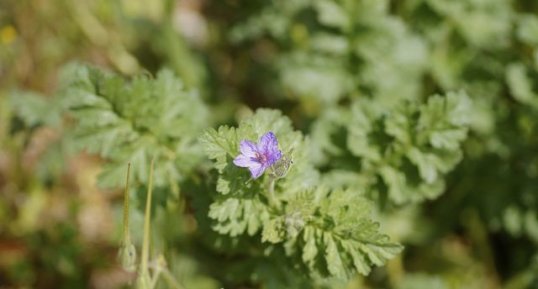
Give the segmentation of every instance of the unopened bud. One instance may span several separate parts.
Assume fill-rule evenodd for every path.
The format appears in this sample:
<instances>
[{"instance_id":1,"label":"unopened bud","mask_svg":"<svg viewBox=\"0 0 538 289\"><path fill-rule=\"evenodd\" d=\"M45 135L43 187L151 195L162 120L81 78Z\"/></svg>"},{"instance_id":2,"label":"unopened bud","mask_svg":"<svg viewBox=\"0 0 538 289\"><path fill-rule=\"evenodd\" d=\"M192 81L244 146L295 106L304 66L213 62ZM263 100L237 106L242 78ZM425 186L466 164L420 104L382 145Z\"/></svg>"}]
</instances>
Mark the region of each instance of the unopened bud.
<instances>
[{"instance_id":1,"label":"unopened bud","mask_svg":"<svg viewBox=\"0 0 538 289\"><path fill-rule=\"evenodd\" d=\"M121 246L118 253L118 258L121 264L123 269L129 272L134 272L136 269L136 249L134 245L130 243Z\"/></svg>"},{"instance_id":2,"label":"unopened bud","mask_svg":"<svg viewBox=\"0 0 538 289\"><path fill-rule=\"evenodd\" d=\"M276 179L283 178L288 172L290 168L293 163L292 159L286 155L283 155L279 160L272 165L271 170L271 175Z\"/></svg>"}]
</instances>

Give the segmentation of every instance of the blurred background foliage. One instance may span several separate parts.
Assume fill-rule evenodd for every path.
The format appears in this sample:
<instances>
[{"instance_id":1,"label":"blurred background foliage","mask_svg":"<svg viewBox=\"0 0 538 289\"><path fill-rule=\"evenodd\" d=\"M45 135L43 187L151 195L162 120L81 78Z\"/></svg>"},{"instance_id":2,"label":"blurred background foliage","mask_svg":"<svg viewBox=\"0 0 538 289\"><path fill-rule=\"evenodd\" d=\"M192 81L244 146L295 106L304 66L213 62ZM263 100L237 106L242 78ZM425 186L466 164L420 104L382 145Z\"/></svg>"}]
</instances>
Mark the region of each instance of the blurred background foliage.
<instances>
[{"instance_id":1,"label":"blurred background foliage","mask_svg":"<svg viewBox=\"0 0 538 289\"><path fill-rule=\"evenodd\" d=\"M164 67L181 79L186 91L196 91L210 108L210 117L199 116L195 129L236 122L257 107L280 108L293 122L294 126L309 135L312 144L311 157L332 187L361 186L378 205L376 215L385 231L406 247L402 254L366 277L356 277L347 284L330 282L322 288L504 288L511 289L538 288L538 2L531 0L284 0L266 1L238 0L213 1L207 0L102 0L80 1L58 0L2 0L0 6L0 288L122 288L131 277L115 263L120 238L121 188L104 189L95 183L105 159L87 152L79 153L69 134L69 125L73 120L63 114L61 69L70 61L85 62L128 76L155 74ZM156 250L166 251L168 266L186 288L279 288L271 284L271 270L282 270L274 263L249 274L250 263L228 252L216 249L199 240L218 239L214 232L200 230L205 219L177 213L190 210L178 194L195 194L203 185L195 177L182 181L175 194L157 190L155 203L160 207L153 217ZM423 155L409 156L402 148L410 146L427 147L405 121L423 122L431 130L449 133L439 137L439 148ZM375 149L386 145L387 137L396 138L390 162L379 164ZM456 104L434 100L436 94L444 95L451 91L461 96ZM141 209L132 211L133 228L143 227ZM133 208L143 208L141 198L133 198ZM441 160L429 168L425 158ZM140 241L142 232L133 229L134 239ZM360 143L370 135L377 143ZM143 180L137 190L142 196L145 189Z\"/></svg>"}]
</instances>

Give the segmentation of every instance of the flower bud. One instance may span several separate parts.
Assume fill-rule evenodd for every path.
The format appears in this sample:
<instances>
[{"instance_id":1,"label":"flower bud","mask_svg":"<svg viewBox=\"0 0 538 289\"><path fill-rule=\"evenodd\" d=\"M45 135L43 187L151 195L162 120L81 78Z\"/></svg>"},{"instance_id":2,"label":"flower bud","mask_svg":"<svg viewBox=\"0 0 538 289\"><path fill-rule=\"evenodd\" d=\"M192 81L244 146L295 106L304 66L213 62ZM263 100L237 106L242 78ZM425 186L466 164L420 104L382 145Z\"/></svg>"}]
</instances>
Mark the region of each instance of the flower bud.
<instances>
[{"instance_id":1,"label":"flower bud","mask_svg":"<svg viewBox=\"0 0 538 289\"><path fill-rule=\"evenodd\" d=\"M271 176L272 176L276 179L283 178L288 172L290 168L293 163L292 159L286 155L283 155L279 160L272 165L271 170Z\"/></svg>"},{"instance_id":2,"label":"flower bud","mask_svg":"<svg viewBox=\"0 0 538 289\"><path fill-rule=\"evenodd\" d=\"M123 269L129 272L134 272L136 269L136 250L134 245L129 242L130 243L123 244L120 248L118 253L118 257L119 261L120 262Z\"/></svg>"}]
</instances>

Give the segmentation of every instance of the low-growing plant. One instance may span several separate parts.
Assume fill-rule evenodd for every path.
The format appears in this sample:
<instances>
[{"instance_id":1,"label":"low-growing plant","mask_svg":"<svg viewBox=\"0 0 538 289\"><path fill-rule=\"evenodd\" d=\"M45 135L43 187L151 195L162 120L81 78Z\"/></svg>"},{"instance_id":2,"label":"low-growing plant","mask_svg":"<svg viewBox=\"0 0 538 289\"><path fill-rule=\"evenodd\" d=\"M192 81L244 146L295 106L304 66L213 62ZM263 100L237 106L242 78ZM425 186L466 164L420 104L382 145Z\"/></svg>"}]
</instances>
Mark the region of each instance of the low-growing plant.
<instances>
[{"instance_id":1,"label":"low-growing plant","mask_svg":"<svg viewBox=\"0 0 538 289\"><path fill-rule=\"evenodd\" d=\"M104 1L74 2L43 0L43 8L32 1L7 1L7 15L0 12L0 60L5 60L8 77L0 81L0 109L0 191L7 196L0 201L0 220L13 224L0 227L0 284L9 286L69 288L95 286L99 269L122 271L125 285L142 289L167 288L202 289L255 289L464 288L523 289L536 287L538 262L538 156L538 4L527 0L392 0L178 1ZM84 204L76 199L96 198L116 222L98 245L80 238ZM64 221L42 226L39 219L60 198ZM89 162L101 169L98 178L99 190L93 187L94 173L76 171ZM11 240L22 243L18 258L3 258ZM99 65L74 63L58 68L73 56ZM54 246L64 241L65 246L56 252Z\"/></svg>"}]
</instances>

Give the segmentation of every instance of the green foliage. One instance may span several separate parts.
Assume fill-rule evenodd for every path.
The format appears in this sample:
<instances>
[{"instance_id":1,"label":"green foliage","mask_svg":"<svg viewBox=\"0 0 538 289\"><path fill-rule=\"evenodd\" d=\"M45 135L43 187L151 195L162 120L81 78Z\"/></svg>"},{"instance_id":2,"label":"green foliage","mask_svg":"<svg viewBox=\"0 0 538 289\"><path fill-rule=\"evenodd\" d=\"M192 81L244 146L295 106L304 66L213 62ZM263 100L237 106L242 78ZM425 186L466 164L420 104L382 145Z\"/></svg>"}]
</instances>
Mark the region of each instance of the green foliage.
<instances>
[{"instance_id":1,"label":"green foliage","mask_svg":"<svg viewBox=\"0 0 538 289\"><path fill-rule=\"evenodd\" d=\"M278 61L274 61L274 69L280 77L280 83L276 84L311 106L314 100L318 110L323 105L332 104L345 97L353 97L366 93L372 93L388 102L403 98L413 98L419 91L418 82L424 73L428 56L424 41L412 33L399 18L390 16L388 12L388 1L333 1L327 0L309 1L295 0L270 4L258 14L235 26L231 34L234 41L259 37L268 34L282 51Z\"/></svg>"},{"instance_id":2,"label":"green foliage","mask_svg":"<svg viewBox=\"0 0 538 289\"><path fill-rule=\"evenodd\" d=\"M58 126L61 122L60 118L61 112L61 105L57 99L47 99L43 96L29 91L15 91L11 94L10 101L11 105L17 116L21 118L25 125L29 127L40 125L51 126Z\"/></svg>"},{"instance_id":3,"label":"green foliage","mask_svg":"<svg viewBox=\"0 0 538 289\"><path fill-rule=\"evenodd\" d=\"M150 161L155 158L155 190L147 219L152 224L151 249L148 269L162 280L180 280L179 288L347 289L368 288L533 288L537 283L538 193L538 2L529 0L377 0L177 1L119 1L7 0L0 14L0 60L3 74L0 83L0 194L0 220L5 220L0 245L0 274L7 287L71 288L85 286L100 288L98 280L108 280L109 254L94 254L114 247L112 228L103 241L85 239L106 223L84 228L85 220L118 208L116 191L102 192L92 187L96 166L104 163L100 181L108 187L122 187L128 161L133 165L133 245L120 247L125 265L133 265L132 249L140 245L141 221ZM275 132L284 156L255 181L246 169L233 165L241 140L255 141L267 131ZM79 65L70 65L57 77L58 66L75 58L110 67L122 75ZM41 222L39 216L69 218L68 222ZM146 279L148 287L165 288L156 278ZM82 151L101 157L98 162L84 154L71 154ZM67 251L57 250L58 243L67 243ZM207 96L209 105L204 104L197 92ZM69 196L69 203L57 206Z\"/></svg>"},{"instance_id":4,"label":"green foliage","mask_svg":"<svg viewBox=\"0 0 538 289\"><path fill-rule=\"evenodd\" d=\"M471 107L470 100L464 92L450 93L445 96L436 95L429 98L427 102L421 105L406 101L399 106L387 111L377 102L365 99L355 101L349 109L341 109L334 113L328 113L326 119L322 119L317 123L314 131L315 139L320 139L318 149L342 158L356 174L354 179L338 181L342 185L352 186L358 183L368 187L374 198L380 198L381 194L387 193L390 200L397 204L435 198L444 191L443 175L447 173L461 160L462 154L460 145L467 135L468 117ZM345 132L343 137L334 136L341 131Z\"/></svg>"},{"instance_id":5,"label":"green foliage","mask_svg":"<svg viewBox=\"0 0 538 289\"><path fill-rule=\"evenodd\" d=\"M534 92L531 78L529 75L528 70L523 64L519 63L514 63L507 68L506 75L507 83L510 89L511 93L515 99L523 104L531 107L536 110L538 107L538 95Z\"/></svg>"},{"instance_id":6,"label":"green foliage","mask_svg":"<svg viewBox=\"0 0 538 289\"><path fill-rule=\"evenodd\" d=\"M355 192L351 191L318 189L316 192L301 195L287 204L285 216L281 217L280 235L286 235L283 239L288 254L296 254L310 271L319 276L331 276L341 278L350 278L357 272L367 276L372 266L380 266L400 252L403 247L390 241L388 236L379 233L379 224L371 220L371 210L370 203Z\"/></svg>"},{"instance_id":7,"label":"green foliage","mask_svg":"<svg viewBox=\"0 0 538 289\"><path fill-rule=\"evenodd\" d=\"M85 66L71 65L63 71L61 95L65 107L77 122L72 135L72 140L76 147L96 153L109 160L101 179L103 185L110 186L119 185L127 163L132 163L134 181L147 183L147 173L151 159L155 157L156 163L155 184L160 185L167 184L173 187L175 182L182 179L200 160L200 151L193 144L201 130L208 125L208 114L206 108L196 93L186 88L170 71L164 70L158 73L155 80L148 76L138 76L128 83L121 77Z\"/></svg>"},{"instance_id":8,"label":"green foliage","mask_svg":"<svg viewBox=\"0 0 538 289\"><path fill-rule=\"evenodd\" d=\"M287 255L293 260L298 260L311 276L326 277L349 278L357 272L367 275L373 265L380 266L400 251L402 247L389 241L388 237L378 232L378 225L370 219L370 204L355 191L347 190L332 191L315 188L321 185L308 157L308 146L301 133L293 131L290 121L275 110L258 110L254 115L241 121L237 128L223 126L216 130L210 130L200 139L208 156L215 160L214 167L218 170L217 191L209 210L209 217L213 219L213 227L217 232L234 237L242 234L255 235L261 233L261 242L283 246ZM294 162L282 179L278 179L268 172L259 180L252 180L247 169L236 167L232 162L233 158L239 154L239 141L244 140L256 140L268 131L273 131L279 140L280 150Z\"/></svg>"},{"instance_id":9,"label":"green foliage","mask_svg":"<svg viewBox=\"0 0 538 289\"><path fill-rule=\"evenodd\" d=\"M269 216L268 195L264 194L273 178L267 174L262 178L264 182L252 181L248 170L236 166L231 162L239 153L239 144L241 140L250 140L257 141L261 135L269 131L273 132L278 138L281 151L292 159L294 163L293 167L299 167L304 169L297 172L293 170L287 175L289 179L296 180L301 179L301 182L293 182L284 180L277 182L277 189L281 185L286 187L286 193L293 194L313 186L315 181L315 173L312 168L302 164L301 160L306 157L304 150L304 141L301 134L292 130L290 120L283 117L279 112L270 110L259 110L253 117L243 120L238 128L223 126L217 130L209 130L201 139L201 143L209 157L215 160L214 166L219 172L216 189L219 194L216 200L211 206L209 216L219 221L215 228L219 232L224 234L237 235L246 232L251 235L257 233Z\"/></svg>"}]
</instances>

